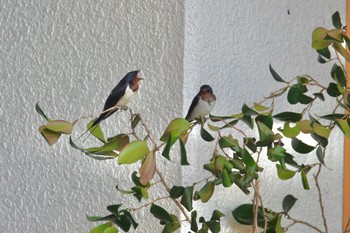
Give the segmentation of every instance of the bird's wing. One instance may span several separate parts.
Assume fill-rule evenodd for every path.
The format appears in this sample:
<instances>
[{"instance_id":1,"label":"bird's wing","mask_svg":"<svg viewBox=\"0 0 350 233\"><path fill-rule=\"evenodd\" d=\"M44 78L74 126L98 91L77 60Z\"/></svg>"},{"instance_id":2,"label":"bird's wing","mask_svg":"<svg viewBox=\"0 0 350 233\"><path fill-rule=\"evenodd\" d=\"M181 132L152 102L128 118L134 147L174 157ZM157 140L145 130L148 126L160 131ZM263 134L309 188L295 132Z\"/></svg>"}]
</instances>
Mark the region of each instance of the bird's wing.
<instances>
[{"instance_id":1,"label":"bird's wing","mask_svg":"<svg viewBox=\"0 0 350 233\"><path fill-rule=\"evenodd\" d=\"M193 100L191 104L186 117L184 118L187 120L189 120L192 112L193 112L193 111L195 107L198 103L200 98L199 94L197 94Z\"/></svg>"},{"instance_id":2,"label":"bird's wing","mask_svg":"<svg viewBox=\"0 0 350 233\"><path fill-rule=\"evenodd\" d=\"M104 111L111 108L115 106L125 93L126 88L128 84L126 80L124 79L122 79L113 90L112 90L105 103L103 110ZM112 111L108 111L103 113L96 119L91 127L92 127L98 124L103 120L107 118L114 113L117 109L116 109Z\"/></svg>"}]
</instances>

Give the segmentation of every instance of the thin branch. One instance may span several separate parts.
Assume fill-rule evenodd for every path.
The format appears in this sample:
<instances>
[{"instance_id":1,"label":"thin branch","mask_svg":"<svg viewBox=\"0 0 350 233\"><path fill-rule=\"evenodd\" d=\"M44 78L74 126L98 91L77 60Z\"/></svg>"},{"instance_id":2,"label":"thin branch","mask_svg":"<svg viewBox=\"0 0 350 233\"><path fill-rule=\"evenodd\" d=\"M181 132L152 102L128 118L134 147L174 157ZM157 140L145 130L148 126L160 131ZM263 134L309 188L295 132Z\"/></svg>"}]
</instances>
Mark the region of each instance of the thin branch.
<instances>
[{"instance_id":1,"label":"thin branch","mask_svg":"<svg viewBox=\"0 0 350 233\"><path fill-rule=\"evenodd\" d=\"M164 199L171 198L170 196L162 196L164 197L159 197L139 207L135 208L130 208L129 211L134 211L139 210L148 206L160 200Z\"/></svg>"},{"instance_id":2,"label":"thin branch","mask_svg":"<svg viewBox=\"0 0 350 233\"><path fill-rule=\"evenodd\" d=\"M319 201L322 217L325 230L325 233L328 233L328 228L325 214L325 210L324 208L322 194L320 186L318 180L319 175L321 171L322 166L320 163L318 171L316 175L313 175L318 192L319 196Z\"/></svg>"},{"instance_id":3,"label":"thin branch","mask_svg":"<svg viewBox=\"0 0 350 233\"><path fill-rule=\"evenodd\" d=\"M173 201L178 207L181 211L185 217L187 222L190 223L191 223L191 220L187 214L186 210L183 207L180 202L178 202L175 198L171 198ZM160 178L160 180L163 185L170 194L170 188L167 184L162 174L158 169L159 168L156 168L156 172Z\"/></svg>"},{"instance_id":4,"label":"thin branch","mask_svg":"<svg viewBox=\"0 0 350 233\"><path fill-rule=\"evenodd\" d=\"M349 218L346 226L343 233L347 233L350 232L350 218Z\"/></svg>"},{"instance_id":5,"label":"thin branch","mask_svg":"<svg viewBox=\"0 0 350 233\"><path fill-rule=\"evenodd\" d=\"M326 233L324 232L317 227L305 221L296 219L291 217L290 215L286 213L287 218L292 221L293 221L293 224L289 225L289 227L295 224L302 224L307 226L315 230L320 233Z\"/></svg>"}]
</instances>

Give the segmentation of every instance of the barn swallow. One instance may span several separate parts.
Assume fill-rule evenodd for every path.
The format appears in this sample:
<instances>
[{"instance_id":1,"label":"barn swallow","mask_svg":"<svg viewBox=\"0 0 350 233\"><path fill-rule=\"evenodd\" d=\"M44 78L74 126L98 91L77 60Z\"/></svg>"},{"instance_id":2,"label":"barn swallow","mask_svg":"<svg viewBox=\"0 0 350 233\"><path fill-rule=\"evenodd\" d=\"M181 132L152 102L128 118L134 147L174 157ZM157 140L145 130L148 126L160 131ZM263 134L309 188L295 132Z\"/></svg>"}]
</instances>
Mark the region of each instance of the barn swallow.
<instances>
[{"instance_id":1,"label":"barn swallow","mask_svg":"<svg viewBox=\"0 0 350 233\"><path fill-rule=\"evenodd\" d=\"M94 122L90 128L91 128L97 125L102 121L109 117L119 109L126 108L126 106L133 97L138 90L139 86L139 81L144 79L141 78L139 70L135 71L132 71L126 74L124 77L111 92L105 102L104 106L103 111L99 116ZM112 108L117 107L118 108Z\"/></svg>"},{"instance_id":2,"label":"barn swallow","mask_svg":"<svg viewBox=\"0 0 350 233\"><path fill-rule=\"evenodd\" d=\"M204 117L209 114L214 107L216 102L216 97L213 93L213 92L212 88L208 85L202 85L200 89L199 93L195 96L190 106L189 110L185 119L191 122L197 118L202 117Z\"/></svg>"}]
</instances>

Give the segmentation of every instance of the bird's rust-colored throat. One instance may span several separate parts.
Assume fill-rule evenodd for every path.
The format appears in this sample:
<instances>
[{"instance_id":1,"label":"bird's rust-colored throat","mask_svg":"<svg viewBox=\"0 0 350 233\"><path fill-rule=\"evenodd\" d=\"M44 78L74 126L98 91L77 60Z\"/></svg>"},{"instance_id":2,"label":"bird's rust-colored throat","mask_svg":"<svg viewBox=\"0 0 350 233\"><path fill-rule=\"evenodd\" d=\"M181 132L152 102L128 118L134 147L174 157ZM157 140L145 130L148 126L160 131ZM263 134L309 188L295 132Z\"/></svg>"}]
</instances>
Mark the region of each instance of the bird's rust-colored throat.
<instances>
[{"instance_id":1,"label":"bird's rust-colored throat","mask_svg":"<svg viewBox=\"0 0 350 233\"><path fill-rule=\"evenodd\" d=\"M140 76L139 72L133 80L133 83L132 88L133 92L137 91L139 87L139 81L144 79Z\"/></svg>"}]
</instances>

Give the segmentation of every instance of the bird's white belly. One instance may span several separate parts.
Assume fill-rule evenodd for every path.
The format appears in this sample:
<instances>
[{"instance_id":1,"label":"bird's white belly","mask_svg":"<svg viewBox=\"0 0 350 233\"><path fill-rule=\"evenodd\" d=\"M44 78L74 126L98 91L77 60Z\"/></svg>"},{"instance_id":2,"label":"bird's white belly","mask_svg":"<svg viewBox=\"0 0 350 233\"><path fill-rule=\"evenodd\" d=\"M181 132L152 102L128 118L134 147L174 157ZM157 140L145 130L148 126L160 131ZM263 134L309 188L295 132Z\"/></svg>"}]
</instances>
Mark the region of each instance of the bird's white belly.
<instances>
[{"instance_id":1,"label":"bird's white belly","mask_svg":"<svg viewBox=\"0 0 350 233\"><path fill-rule=\"evenodd\" d=\"M131 88L128 85L127 87L124 94L120 100L118 101L117 105L120 106L124 107L125 106L128 104L135 94L137 92L133 92Z\"/></svg>"},{"instance_id":2,"label":"bird's white belly","mask_svg":"<svg viewBox=\"0 0 350 233\"><path fill-rule=\"evenodd\" d=\"M215 105L215 101L213 101L209 103L201 98L200 98L198 102L196 107L194 109L192 113L190 118L193 120L196 118L198 118L200 116L204 117L210 113L214 107Z\"/></svg>"}]
</instances>

